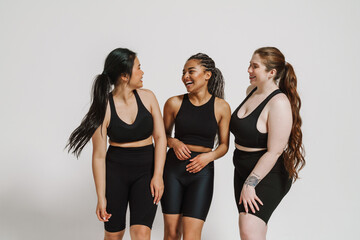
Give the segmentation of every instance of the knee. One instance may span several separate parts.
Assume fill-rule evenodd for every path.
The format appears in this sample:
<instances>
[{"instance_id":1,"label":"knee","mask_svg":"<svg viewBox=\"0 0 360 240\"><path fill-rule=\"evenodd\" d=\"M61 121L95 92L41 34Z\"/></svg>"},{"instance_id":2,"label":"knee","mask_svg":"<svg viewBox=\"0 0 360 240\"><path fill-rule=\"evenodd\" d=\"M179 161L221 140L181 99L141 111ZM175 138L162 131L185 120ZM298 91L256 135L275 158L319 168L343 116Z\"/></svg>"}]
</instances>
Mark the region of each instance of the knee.
<instances>
[{"instance_id":1,"label":"knee","mask_svg":"<svg viewBox=\"0 0 360 240\"><path fill-rule=\"evenodd\" d=\"M124 231L119 231L121 232L105 232L105 235L104 240L122 240L124 233Z\"/></svg>"},{"instance_id":2,"label":"knee","mask_svg":"<svg viewBox=\"0 0 360 240\"><path fill-rule=\"evenodd\" d=\"M165 239L170 240L180 240L181 236L181 232L179 228L175 227L165 227Z\"/></svg>"},{"instance_id":3,"label":"knee","mask_svg":"<svg viewBox=\"0 0 360 240\"><path fill-rule=\"evenodd\" d=\"M136 239L150 239L150 229L149 229L145 227L140 227L142 228L137 228L132 230L131 233L132 236Z\"/></svg>"}]
</instances>

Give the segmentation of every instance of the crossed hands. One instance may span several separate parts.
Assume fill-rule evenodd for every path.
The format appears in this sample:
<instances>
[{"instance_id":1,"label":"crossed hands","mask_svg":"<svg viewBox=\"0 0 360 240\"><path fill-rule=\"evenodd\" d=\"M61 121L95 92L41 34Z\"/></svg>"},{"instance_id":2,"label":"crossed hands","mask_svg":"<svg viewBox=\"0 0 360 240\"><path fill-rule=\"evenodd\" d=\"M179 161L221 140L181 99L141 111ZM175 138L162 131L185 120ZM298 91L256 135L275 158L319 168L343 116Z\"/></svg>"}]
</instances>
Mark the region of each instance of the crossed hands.
<instances>
[{"instance_id":1,"label":"crossed hands","mask_svg":"<svg viewBox=\"0 0 360 240\"><path fill-rule=\"evenodd\" d=\"M199 172L207 165L213 160L210 153L201 153L195 157L191 159L190 159L190 163L186 166L186 171L190 172L191 173L195 173ZM191 152L188 148L183 142L179 141L177 141L177 142L173 147L174 152L176 156L179 160L186 160L191 158Z\"/></svg>"}]
</instances>

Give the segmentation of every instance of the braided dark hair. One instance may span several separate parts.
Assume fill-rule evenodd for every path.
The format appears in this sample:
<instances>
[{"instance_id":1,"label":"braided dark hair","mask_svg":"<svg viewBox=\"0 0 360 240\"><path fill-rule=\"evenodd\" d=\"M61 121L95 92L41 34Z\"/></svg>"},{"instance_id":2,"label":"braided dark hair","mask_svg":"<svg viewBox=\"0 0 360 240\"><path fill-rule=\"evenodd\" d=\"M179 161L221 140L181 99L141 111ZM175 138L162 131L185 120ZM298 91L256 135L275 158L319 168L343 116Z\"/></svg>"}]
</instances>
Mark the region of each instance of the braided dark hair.
<instances>
[{"instance_id":1,"label":"braided dark hair","mask_svg":"<svg viewBox=\"0 0 360 240\"><path fill-rule=\"evenodd\" d=\"M189 58L188 61L193 59L198 60L203 67L205 67L206 71L210 71L212 74L210 79L209 80L208 85L208 89L209 93L217 97L224 99L224 85L225 85L223 76L221 72L218 68L215 67L215 62L207 55L203 53L197 53Z\"/></svg>"}]
</instances>

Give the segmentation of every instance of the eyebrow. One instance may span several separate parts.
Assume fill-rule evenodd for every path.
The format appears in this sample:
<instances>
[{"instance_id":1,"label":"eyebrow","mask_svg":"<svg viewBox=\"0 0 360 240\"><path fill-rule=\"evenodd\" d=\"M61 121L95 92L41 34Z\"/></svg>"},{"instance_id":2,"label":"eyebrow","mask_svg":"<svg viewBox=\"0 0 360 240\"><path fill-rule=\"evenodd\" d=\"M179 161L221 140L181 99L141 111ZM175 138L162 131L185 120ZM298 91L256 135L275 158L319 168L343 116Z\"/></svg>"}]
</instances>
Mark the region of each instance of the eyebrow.
<instances>
[{"instance_id":1,"label":"eyebrow","mask_svg":"<svg viewBox=\"0 0 360 240\"><path fill-rule=\"evenodd\" d=\"M189 67L188 70L197 69L194 67ZM185 69L182 70L185 71Z\"/></svg>"}]
</instances>

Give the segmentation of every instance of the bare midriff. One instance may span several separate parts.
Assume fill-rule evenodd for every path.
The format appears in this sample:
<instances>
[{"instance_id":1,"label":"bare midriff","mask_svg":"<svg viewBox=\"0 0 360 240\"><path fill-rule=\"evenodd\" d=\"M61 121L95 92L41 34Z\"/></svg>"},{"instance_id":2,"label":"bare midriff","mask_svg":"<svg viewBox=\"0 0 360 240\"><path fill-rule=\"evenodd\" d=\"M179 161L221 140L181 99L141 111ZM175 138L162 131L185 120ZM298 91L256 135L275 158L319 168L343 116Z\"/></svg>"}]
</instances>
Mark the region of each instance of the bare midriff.
<instances>
[{"instance_id":1,"label":"bare midriff","mask_svg":"<svg viewBox=\"0 0 360 240\"><path fill-rule=\"evenodd\" d=\"M242 146L235 143L235 147L240 150L243 151L249 152L253 152L265 150L268 148L251 148Z\"/></svg>"},{"instance_id":2,"label":"bare midriff","mask_svg":"<svg viewBox=\"0 0 360 240\"><path fill-rule=\"evenodd\" d=\"M210 152L213 150L210 148L201 146L195 145L186 144L186 145L190 151L197 152Z\"/></svg>"},{"instance_id":3,"label":"bare midriff","mask_svg":"<svg viewBox=\"0 0 360 240\"><path fill-rule=\"evenodd\" d=\"M151 136L147 138L142 140L132 142L122 143L113 142L109 140L109 144L113 146L129 148L132 147L140 147L150 145L153 143L152 138L152 136Z\"/></svg>"}]
</instances>

